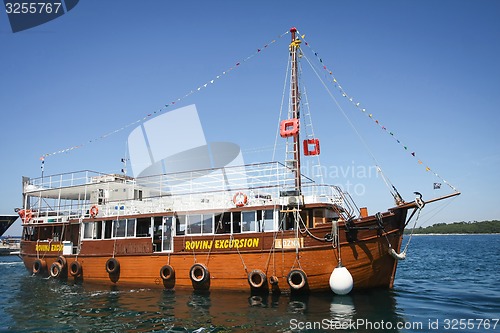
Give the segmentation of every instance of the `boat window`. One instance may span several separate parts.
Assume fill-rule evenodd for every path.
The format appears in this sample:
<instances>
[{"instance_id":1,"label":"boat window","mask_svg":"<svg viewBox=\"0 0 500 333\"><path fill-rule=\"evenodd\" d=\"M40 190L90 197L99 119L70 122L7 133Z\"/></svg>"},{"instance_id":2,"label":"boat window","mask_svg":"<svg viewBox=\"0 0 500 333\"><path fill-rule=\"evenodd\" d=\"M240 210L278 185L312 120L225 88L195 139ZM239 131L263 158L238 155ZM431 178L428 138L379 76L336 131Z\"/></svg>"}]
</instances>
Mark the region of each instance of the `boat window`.
<instances>
[{"instance_id":1,"label":"boat window","mask_svg":"<svg viewBox=\"0 0 500 333\"><path fill-rule=\"evenodd\" d=\"M61 236L62 230L62 226L54 226L54 229L52 233L52 239L57 242L61 240L60 238Z\"/></svg>"},{"instance_id":2,"label":"boat window","mask_svg":"<svg viewBox=\"0 0 500 333\"><path fill-rule=\"evenodd\" d=\"M293 212L289 212L281 213L280 211L280 215L279 228L281 230L292 230L294 229L295 221L294 214Z\"/></svg>"},{"instance_id":3,"label":"boat window","mask_svg":"<svg viewBox=\"0 0 500 333\"><path fill-rule=\"evenodd\" d=\"M98 204L101 205L105 203L106 202L105 199L105 193L104 189L98 189Z\"/></svg>"},{"instance_id":4,"label":"boat window","mask_svg":"<svg viewBox=\"0 0 500 333\"><path fill-rule=\"evenodd\" d=\"M110 239L111 237L112 231L112 227L113 221L109 220L105 221L104 222L104 239Z\"/></svg>"},{"instance_id":5,"label":"boat window","mask_svg":"<svg viewBox=\"0 0 500 333\"><path fill-rule=\"evenodd\" d=\"M181 235L185 235L186 221L186 216L184 215L179 215L177 216L176 217L176 234L177 236Z\"/></svg>"},{"instance_id":6,"label":"boat window","mask_svg":"<svg viewBox=\"0 0 500 333\"><path fill-rule=\"evenodd\" d=\"M226 212L226 213L215 214L214 218L215 224L215 233L217 234L230 233L231 231L231 214Z\"/></svg>"},{"instance_id":7,"label":"boat window","mask_svg":"<svg viewBox=\"0 0 500 333\"><path fill-rule=\"evenodd\" d=\"M121 219L119 220L115 220L114 223L114 232L113 237L116 238L130 237L134 237L135 227L136 223L136 219Z\"/></svg>"},{"instance_id":8,"label":"boat window","mask_svg":"<svg viewBox=\"0 0 500 333\"><path fill-rule=\"evenodd\" d=\"M101 239L102 237L102 222L100 221L96 222L95 223L95 239Z\"/></svg>"},{"instance_id":9,"label":"boat window","mask_svg":"<svg viewBox=\"0 0 500 333\"><path fill-rule=\"evenodd\" d=\"M262 211L262 230L265 231L270 231L274 230L274 211L272 210L266 210Z\"/></svg>"},{"instance_id":10,"label":"boat window","mask_svg":"<svg viewBox=\"0 0 500 333\"><path fill-rule=\"evenodd\" d=\"M313 210L313 223L315 227L318 224L326 223L327 222L326 218L327 210L324 208L318 208Z\"/></svg>"},{"instance_id":11,"label":"boat window","mask_svg":"<svg viewBox=\"0 0 500 333\"><path fill-rule=\"evenodd\" d=\"M241 231L246 232L255 232L257 223L256 222L256 211L245 211L241 212Z\"/></svg>"},{"instance_id":12,"label":"boat window","mask_svg":"<svg viewBox=\"0 0 500 333\"><path fill-rule=\"evenodd\" d=\"M102 235L102 224L99 220L99 222L87 222L83 224L84 228L83 237L83 239L101 239Z\"/></svg>"},{"instance_id":13,"label":"boat window","mask_svg":"<svg viewBox=\"0 0 500 333\"><path fill-rule=\"evenodd\" d=\"M203 217L199 214L195 214L197 215L188 215L186 216L187 228L187 234L201 234L201 224L202 222L201 217Z\"/></svg>"},{"instance_id":14,"label":"boat window","mask_svg":"<svg viewBox=\"0 0 500 333\"><path fill-rule=\"evenodd\" d=\"M139 237L151 237L151 218L147 217L149 218L138 218L136 224L136 236Z\"/></svg>"},{"instance_id":15,"label":"boat window","mask_svg":"<svg viewBox=\"0 0 500 333\"><path fill-rule=\"evenodd\" d=\"M38 240L46 240L50 238L49 233L48 227L39 227L41 228L37 228L38 232L38 237L35 238ZM50 233L51 231L52 227L51 229L50 227Z\"/></svg>"},{"instance_id":16,"label":"boat window","mask_svg":"<svg viewBox=\"0 0 500 333\"><path fill-rule=\"evenodd\" d=\"M164 232L163 236L163 240L162 251L171 251L172 249L172 237L173 232L172 227L173 217L169 216L171 217L164 217L163 220L163 232Z\"/></svg>"},{"instance_id":17,"label":"boat window","mask_svg":"<svg viewBox=\"0 0 500 333\"><path fill-rule=\"evenodd\" d=\"M87 222L89 223L84 223L83 226L84 226L83 239L94 239L94 222Z\"/></svg>"},{"instance_id":18,"label":"boat window","mask_svg":"<svg viewBox=\"0 0 500 333\"><path fill-rule=\"evenodd\" d=\"M134 200L142 201L143 197L143 191L141 190L134 189Z\"/></svg>"},{"instance_id":19,"label":"boat window","mask_svg":"<svg viewBox=\"0 0 500 333\"><path fill-rule=\"evenodd\" d=\"M135 235L135 231L136 219L127 219L127 227L126 236L129 237L134 237Z\"/></svg>"},{"instance_id":20,"label":"boat window","mask_svg":"<svg viewBox=\"0 0 500 333\"><path fill-rule=\"evenodd\" d=\"M153 232L153 251L156 252L161 251L162 230L163 226L162 227L163 222L163 218L158 216L153 218L153 223L154 221Z\"/></svg>"},{"instance_id":21,"label":"boat window","mask_svg":"<svg viewBox=\"0 0 500 333\"><path fill-rule=\"evenodd\" d=\"M327 209L326 212L326 216L327 222L331 222L335 220L338 220L338 214L336 213L331 209Z\"/></svg>"},{"instance_id":22,"label":"boat window","mask_svg":"<svg viewBox=\"0 0 500 333\"><path fill-rule=\"evenodd\" d=\"M202 218L202 234L212 234L213 232L213 214L204 214Z\"/></svg>"},{"instance_id":23,"label":"boat window","mask_svg":"<svg viewBox=\"0 0 500 333\"><path fill-rule=\"evenodd\" d=\"M126 225L126 220L124 219L120 220L115 220L114 223L114 235L112 235L116 238L121 237L125 237Z\"/></svg>"},{"instance_id":24,"label":"boat window","mask_svg":"<svg viewBox=\"0 0 500 333\"><path fill-rule=\"evenodd\" d=\"M232 233L241 233L241 213L239 212L233 212L232 215Z\"/></svg>"}]
</instances>

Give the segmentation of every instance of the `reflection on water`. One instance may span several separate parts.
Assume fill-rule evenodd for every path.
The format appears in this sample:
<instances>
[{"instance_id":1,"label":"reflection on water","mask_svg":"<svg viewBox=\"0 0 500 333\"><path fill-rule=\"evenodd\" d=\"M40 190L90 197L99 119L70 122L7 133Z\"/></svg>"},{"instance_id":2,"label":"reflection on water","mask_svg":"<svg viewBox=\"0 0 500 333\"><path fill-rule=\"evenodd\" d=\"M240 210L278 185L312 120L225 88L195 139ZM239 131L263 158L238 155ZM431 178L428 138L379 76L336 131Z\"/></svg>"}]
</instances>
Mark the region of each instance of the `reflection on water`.
<instances>
[{"instance_id":1,"label":"reflection on water","mask_svg":"<svg viewBox=\"0 0 500 333\"><path fill-rule=\"evenodd\" d=\"M74 284L25 276L20 279L18 291L12 295L7 313L13 319L9 329L24 331L88 331L152 332L169 331L173 332L270 331L289 332L301 325L322 324L323 331L327 323L338 322L355 321L359 318L377 321L382 320L396 322L403 320L396 313L396 299L391 291L378 290L344 296L324 295L251 295L247 293L213 291L204 293L185 291L173 291L146 289L103 288L95 286Z\"/></svg>"}]
</instances>

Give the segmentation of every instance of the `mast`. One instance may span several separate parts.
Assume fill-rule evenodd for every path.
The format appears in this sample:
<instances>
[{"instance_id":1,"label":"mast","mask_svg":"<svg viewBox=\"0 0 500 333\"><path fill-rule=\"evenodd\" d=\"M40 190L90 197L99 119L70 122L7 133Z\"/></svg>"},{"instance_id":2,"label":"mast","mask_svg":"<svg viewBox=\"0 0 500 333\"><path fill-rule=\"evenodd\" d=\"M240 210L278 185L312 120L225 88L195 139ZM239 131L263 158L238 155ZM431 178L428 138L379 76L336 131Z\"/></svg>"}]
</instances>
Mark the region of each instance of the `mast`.
<instances>
[{"instance_id":1,"label":"mast","mask_svg":"<svg viewBox=\"0 0 500 333\"><path fill-rule=\"evenodd\" d=\"M290 29L291 35L290 51L291 55L291 84L290 89L291 109L292 117L290 118L297 119L300 123L300 101L298 81L298 53L301 41L296 36L297 29L293 27ZM293 169L295 180L295 189L300 195L301 191L301 183L300 160L300 139L299 135L300 131L298 131L293 137L293 150L294 154L293 165Z\"/></svg>"}]
</instances>

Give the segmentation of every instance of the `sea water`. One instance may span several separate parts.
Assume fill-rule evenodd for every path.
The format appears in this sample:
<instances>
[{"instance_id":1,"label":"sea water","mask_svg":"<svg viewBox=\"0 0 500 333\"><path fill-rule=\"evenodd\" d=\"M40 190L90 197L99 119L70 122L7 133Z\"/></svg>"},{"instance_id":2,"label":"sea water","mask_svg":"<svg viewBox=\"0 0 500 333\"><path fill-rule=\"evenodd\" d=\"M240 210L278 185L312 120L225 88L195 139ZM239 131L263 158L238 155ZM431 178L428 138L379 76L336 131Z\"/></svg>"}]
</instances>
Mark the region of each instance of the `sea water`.
<instances>
[{"instance_id":1,"label":"sea water","mask_svg":"<svg viewBox=\"0 0 500 333\"><path fill-rule=\"evenodd\" d=\"M188 291L169 291L158 289L138 289L75 284L69 278L67 282L30 276L17 256L0 257L0 332L307 332L378 332L500 332L500 235L446 235L442 236L416 236L412 238L406 260L399 263L394 289L362 291L343 296L337 296L330 293L298 296L282 295L252 295L248 292L230 292L212 291L205 294Z\"/></svg>"}]
</instances>

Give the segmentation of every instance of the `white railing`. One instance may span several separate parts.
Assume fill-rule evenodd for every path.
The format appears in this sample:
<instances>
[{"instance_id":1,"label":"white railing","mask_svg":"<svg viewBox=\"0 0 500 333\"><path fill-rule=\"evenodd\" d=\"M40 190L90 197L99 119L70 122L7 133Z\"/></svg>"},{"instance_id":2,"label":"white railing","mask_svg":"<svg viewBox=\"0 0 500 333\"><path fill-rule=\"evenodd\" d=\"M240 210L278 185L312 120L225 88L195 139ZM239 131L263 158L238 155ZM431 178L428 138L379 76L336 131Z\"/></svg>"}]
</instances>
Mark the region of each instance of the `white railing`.
<instances>
[{"instance_id":1,"label":"white railing","mask_svg":"<svg viewBox=\"0 0 500 333\"><path fill-rule=\"evenodd\" d=\"M248 197L247 206L254 207L266 205L288 205L288 196L295 196L287 180L286 174L292 171L280 163L275 162L187 172L144 177L135 179L121 175L111 175L88 171L31 179L25 183L25 194L32 200L24 205L33 209L33 223L54 222L64 222L71 219L88 218L92 206L98 206L98 217L113 217L127 215L157 213L172 211L225 210L235 207L233 196L240 191ZM347 196L336 186L317 184L303 176L300 203L324 203L335 204L349 211L354 211ZM97 201L91 198L90 193L94 193L99 189L108 187L110 195L105 200ZM123 193L134 193L135 189L147 194L139 198L123 197Z\"/></svg>"}]
</instances>

